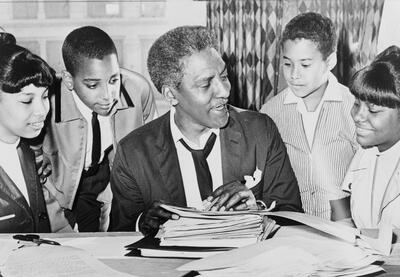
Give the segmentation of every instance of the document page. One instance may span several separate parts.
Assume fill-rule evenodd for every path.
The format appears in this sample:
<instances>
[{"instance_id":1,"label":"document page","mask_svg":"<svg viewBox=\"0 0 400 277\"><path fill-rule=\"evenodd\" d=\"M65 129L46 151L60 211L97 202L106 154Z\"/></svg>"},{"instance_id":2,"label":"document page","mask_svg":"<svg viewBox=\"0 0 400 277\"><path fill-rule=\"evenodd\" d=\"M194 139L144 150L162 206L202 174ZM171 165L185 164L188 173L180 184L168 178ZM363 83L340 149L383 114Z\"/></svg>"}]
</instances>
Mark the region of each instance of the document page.
<instances>
[{"instance_id":1,"label":"document page","mask_svg":"<svg viewBox=\"0 0 400 277\"><path fill-rule=\"evenodd\" d=\"M65 246L39 245L41 246L29 246L23 247L13 252L6 261L4 266L1 270L1 274L6 277L22 277L26 276L37 277L101 277L111 276L120 277L133 276L128 274L119 272L112 269L96 259L87 252L76 248Z\"/></svg>"}]
</instances>

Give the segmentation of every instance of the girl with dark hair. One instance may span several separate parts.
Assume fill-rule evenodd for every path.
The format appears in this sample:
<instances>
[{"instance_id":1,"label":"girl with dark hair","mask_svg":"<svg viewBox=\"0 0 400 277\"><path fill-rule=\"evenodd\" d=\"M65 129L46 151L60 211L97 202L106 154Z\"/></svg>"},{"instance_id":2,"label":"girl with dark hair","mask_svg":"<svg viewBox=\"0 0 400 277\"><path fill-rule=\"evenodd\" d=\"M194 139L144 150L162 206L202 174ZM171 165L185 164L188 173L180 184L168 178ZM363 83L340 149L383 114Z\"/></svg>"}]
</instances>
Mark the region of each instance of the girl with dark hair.
<instances>
[{"instance_id":1,"label":"girl with dark hair","mask_svg":"<svg viewBox=\"0 0 400 277\"><path fill-rule=\"evenodd\" d=\"M0 156L0 232L50 232L50 224L42 187L40 183L35 162L35 156L26 140L38 136L42 129L49 109L48 90L53 81L53 71L46 62L23 47L16 45L14 36L1 33L0 38Z\"/></svg>"},{"instance_id":2,"label":"girl with dark hair","mask_svg":"<svg viewBox=\"0 0 400 277\"><path fill-rule=\"evenodd\" d=\"M343 183L343 189L351 192L350 203L348 211L351 211L352 221L357 228L377 228L383 224L388 224L396 228L400 227L400 180L400 51L398 47L392 46L387 49L377 56L370 66L363 68L354 75L350 89L356 99L351 114L356 126L357 141L361 146L352 161Z\"/></svg>"}]
</instances>

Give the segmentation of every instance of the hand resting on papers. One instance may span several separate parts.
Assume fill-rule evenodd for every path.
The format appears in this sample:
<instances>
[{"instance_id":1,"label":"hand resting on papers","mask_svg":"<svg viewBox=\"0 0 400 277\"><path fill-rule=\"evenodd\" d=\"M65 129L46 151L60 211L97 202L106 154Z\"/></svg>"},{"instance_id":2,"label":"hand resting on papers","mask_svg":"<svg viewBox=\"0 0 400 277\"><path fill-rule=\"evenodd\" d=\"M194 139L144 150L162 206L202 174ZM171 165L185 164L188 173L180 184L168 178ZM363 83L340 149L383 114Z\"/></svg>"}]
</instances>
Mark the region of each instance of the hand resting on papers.
<instances>
[{"instance_id":1,"label":"hand resting on papers","mask_svg":"<svg viewBox=\"0 0 400 277\"><path fill-rule=\"evenodd\" d=\"M217 211L240 210L257 209L257 205L255 197L250 189L248 189L245 185L238 181L234 181L223 185L216 189L203 203L206 210ZM161 207L162 202L156 200L148 210L144 211L139 221L139 230L146 236L155 236L161 224L165 223L169 219L175 220L180 219L178 215L170 212Z\"/></svg>"},{"instance_id":2,"label":"hand resting on papers","mask_svg":"<svg viewBox=\"0 0 400 277\"><path fill-rule=\"evenodd\" d=\"M250 189L247 188L246 185L236 180L232 182L225 184L216 189L203 203L206 210L217 211L238 210L257 209L257 205L255 197Z\"/></svg>"},{"instance_id":3,"label":"hand resting on papers","mask_svg":"<svg viewBox=\"0 0 400 277\"><path fill-rule=\"evenodd\" d=\"M159 226L165 222L170 219L175 220L179 219L178 215L170 212L159 206L163 203L159 201L154 201L150 208L143 213L140 219L139 224L139 230L146 236L155 236L159 230Z\"/></svg>"}]
</instances>

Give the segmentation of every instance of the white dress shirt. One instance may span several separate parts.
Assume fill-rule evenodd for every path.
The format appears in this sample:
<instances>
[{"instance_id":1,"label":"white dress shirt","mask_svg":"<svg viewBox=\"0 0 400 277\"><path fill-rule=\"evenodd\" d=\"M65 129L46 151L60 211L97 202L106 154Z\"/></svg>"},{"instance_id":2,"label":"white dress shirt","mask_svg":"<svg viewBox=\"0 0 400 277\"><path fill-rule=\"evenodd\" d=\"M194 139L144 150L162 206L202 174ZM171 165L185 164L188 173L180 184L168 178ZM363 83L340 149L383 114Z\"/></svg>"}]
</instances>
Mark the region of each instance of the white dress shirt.
<instances>
[{"instance_id":1,"label":"white dress shirt","mask_svg":"<svg viewBox=\"0 0 400 277\"><path fill-rule=\"evenodd\" d=\"M202 202L197 180L197 178L194 163L191 152L179 141L183 139L191 148L196 150L203 149L208 139L212 132L216 134L216 141L207 159L213 183L213 191L223 184L221 150L221 145L219 137L220 129L211 129L200 137L200 145L195 144L185 137L179 129L175 122L174 117L176 112L174 107L171 107L170 122L172 136L176 147L179 164L182 177L186 200L188 207L202 208Z\"/></svg>"},{"instance_id":2,"label":"white dress shirt","mask_svg":"<svg viewBox=\"0 0 400 277\"><path fill-rule=\"evenodd\" d=\"M28 204L30 204L29 199L27 187L24 177L20 161L18 154L17 149L20 139L19 139L14 143L10 144L0 141L0 165L14 183L25 198Z\"/></svg>"},{"instance_id":3,"label":"white dress shirt","mask_svg":"<svg viewBox=\"0 0 400 277\"><path fill-rule=\"evenodd\" d=\"M92 163L92 152L93 134L91 121L92 119L92 110L84 104L76 94L75 92L72 92L76 104L83 117L84 117L88 124L87 132L86 148L85 165L84 163L85 170L89 169ZM103 160L104 156L104 151L112 145L112 130L110 116L104 116L98 115L98 119L100 127L101 139L101 155L99 160L99 164Z\"/></svg>"}]
</instances>

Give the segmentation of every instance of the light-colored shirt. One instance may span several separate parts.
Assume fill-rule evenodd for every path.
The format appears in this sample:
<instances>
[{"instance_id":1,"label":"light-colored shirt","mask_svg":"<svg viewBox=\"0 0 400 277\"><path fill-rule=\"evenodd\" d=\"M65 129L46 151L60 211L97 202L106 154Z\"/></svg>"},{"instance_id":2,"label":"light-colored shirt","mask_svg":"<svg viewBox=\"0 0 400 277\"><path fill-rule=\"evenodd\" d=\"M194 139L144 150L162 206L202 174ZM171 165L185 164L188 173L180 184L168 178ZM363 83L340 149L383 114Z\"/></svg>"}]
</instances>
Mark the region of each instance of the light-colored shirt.
<instances>
[{"instance_id":1,"label":"light-colored shirt","mask_svg":"<svg viewBox=\"0 0 400 277\"><path fill-rule=\"evenodd\" d=\"M179 164L182 177L186 200L188 207L202 208L202 202L198 185L194 162L191 153L179 140L182 139L193 149L203 149L208 139L212 132L216 134L216 141L207 159L207 161L210 171L213 183L213 191L223 184L221 150L221 146L219 137L220 129L211 129L200 137L200 145L197 145L185 137L179 129L175 122L174 118L176 112L174 107L171 107L170 122L172 136L176 147Z\"/></svg>"},{"instance_id":2,"label":"light-colored shirt","mask_svg":"<svg viewBox=\"0 0 400 277\"><path fill-rule=\"evenodd\" d=\"M312 114L308 117L307 113L301 113L302 109L306 110L303 101L294 95L290 88L287 88L272 98L262 107L260 111L270 116L276 124L287 149L291 164L297 178L303 207L306 213L329 219L331 215L331 210L329 200L336 200L349 195L340 188L348 167L358 147L355 136L355 126L351 116L350 111L354 103L354 97L347 88L339 83L334 75L330 73L328 79L328 83L319 107L316 109L317 114Z\"/></svg>"},{"instance_id":3,"label":"light-colored shirt","mask_svg":"<svg viewBox=\"0 0 400 277\"><path fill-rule=\"evenodd\" d=\"M10 144L0 141L0 165L14 183L25 198L28 204L30 204L28 192L21 165L17 150L18 145L20 141L19 139L14 143Z\"/></svg>"},{"instance_id":4,"label":"light-colored shirt","mask_svg":"<svg viewBox=\"0 0 400 277\"><path fill-rule=\"evenodd\" d=\"M400 187L399 171L400 159L400 141L387 150L380 153L376 146L368 149L360 149L357 153L344 180L342 187L345 191L351 192L351 210L353 220L358 228L378 228L382 221L395 226L396 228L400 228L400 217L397 212L400 208L400 199L393 201L387 201L387 198L397 197L394 195L389 195L389 184L395 187ZM387 207L382 203L391 202ZM381 212L385 207L385 213Z\"/></svg>"},{"instance_id":5,"label":"light-colored shirt","mask_svg":"<svg viewBox=\"0 0 400 277\"><path fill-rule=\"evenodd\" d=\"M297 110L302 116L302 120L305 132L309 147L312 148L312 145L318 118L321 110L322 105L326 99L329 100L335 100L339 101L342 99L337 99L338 97L334 94L328 92L323 94L322 98L315 111L308 111L303 99L296 96L290 89L285 99L285 104L289 104L296 103L297 105Z\"/></svg>"},{"instance_id":6,"label":"light-colored shirt","mask_svg":"<svg viewBox=\"0 0 400 277\"><path fill-rule=\"evenodd\" d=\"M92 154L93 134L91 121L92 119L92 110L84 104L76 94L74 91L72 94L74 98L76 104L83 117L84 117L88 124L87 133L85 162L84 167L87 170L91 166L92 162ZM99 164L103 160L105 152L104 151L112 145L112 132L110 116L104 116L98 115L98 119L100 127L101 139L101 157L100 155Z\"/></svg>"}]
</instances>

